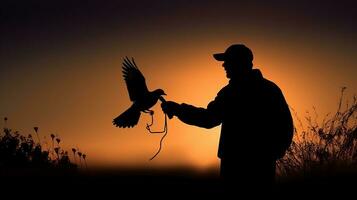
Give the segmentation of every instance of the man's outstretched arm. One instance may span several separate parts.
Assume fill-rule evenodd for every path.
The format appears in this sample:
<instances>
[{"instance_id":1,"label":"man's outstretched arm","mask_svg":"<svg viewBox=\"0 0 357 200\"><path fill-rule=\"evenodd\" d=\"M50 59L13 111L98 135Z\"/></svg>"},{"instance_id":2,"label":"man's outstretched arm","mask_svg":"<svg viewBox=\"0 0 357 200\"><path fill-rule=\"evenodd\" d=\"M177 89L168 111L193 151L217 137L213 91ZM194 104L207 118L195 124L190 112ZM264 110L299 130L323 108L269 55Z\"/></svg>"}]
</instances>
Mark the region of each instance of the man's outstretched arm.
<instances>
[{"instance_id":1,"label":"man's outstretched arm","mask_svg":"<svg viewBox=\"0 0 357 200\"><path fill-rule=\"evenodd\" d=\"M219 101L217 97L214 101L210 102L206 109L204 108L199 108L191 105L185 104L179 104L175 102L169 101L161 104L163 111L169 115L176 116L183 122L190 125L193 125L205 128L212 128L219 125L222 121L221 112L222 114L222 109Z\"/></svg>"}]
</instances>

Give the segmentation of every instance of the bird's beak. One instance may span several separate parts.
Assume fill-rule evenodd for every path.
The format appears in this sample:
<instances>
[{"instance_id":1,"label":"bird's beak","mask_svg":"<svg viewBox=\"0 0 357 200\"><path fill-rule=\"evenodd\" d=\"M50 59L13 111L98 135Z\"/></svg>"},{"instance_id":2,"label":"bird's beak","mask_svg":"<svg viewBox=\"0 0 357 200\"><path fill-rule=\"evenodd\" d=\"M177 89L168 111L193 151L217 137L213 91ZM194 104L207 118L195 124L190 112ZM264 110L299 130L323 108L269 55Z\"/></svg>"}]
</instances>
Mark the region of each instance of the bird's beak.
<instances>
[{"instance_id":1,"label":"bird's beak","mask_svg":"<svg viewBox=\"0 0 357 200\"><path fill-rule=\"evenodd\" d=\"M164 93L162 94L166 96L168 94Z\"/></svg>"}]
</instances>

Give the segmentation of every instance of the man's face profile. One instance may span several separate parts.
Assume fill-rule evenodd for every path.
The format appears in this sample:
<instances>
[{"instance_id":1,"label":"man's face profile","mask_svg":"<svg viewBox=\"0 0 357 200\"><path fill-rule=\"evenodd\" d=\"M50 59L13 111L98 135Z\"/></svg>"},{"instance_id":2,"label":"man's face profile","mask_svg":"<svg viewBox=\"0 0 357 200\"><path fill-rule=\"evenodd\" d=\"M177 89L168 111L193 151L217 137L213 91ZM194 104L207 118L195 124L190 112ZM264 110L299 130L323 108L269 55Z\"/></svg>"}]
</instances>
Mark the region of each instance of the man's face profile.
<instances>
[{"instance_id":1,"label":"man's face profile","mask_svg":"<svg viewBox=\"0 0 357 200\"><path fill-rule=\"evenodd\" d=\"M232 68L231 64L227 61L224 61L222 65L224 69L226 72L226 76L227 78L231 78L232 76Z\"/></svg>"},{"instance_id":2,"label":"man's face profile","mask_svg":"<svg viewBox=\"0 0 357 200\"><path fill-rule=\"evenodd\" d=\"M247 63L237 60L225 60L222 65L226 72L226 77L230 79L234 77L236 77L244 75L248 73L249 71L249 67L248 69Z\"/></svg>"}]
</instances>

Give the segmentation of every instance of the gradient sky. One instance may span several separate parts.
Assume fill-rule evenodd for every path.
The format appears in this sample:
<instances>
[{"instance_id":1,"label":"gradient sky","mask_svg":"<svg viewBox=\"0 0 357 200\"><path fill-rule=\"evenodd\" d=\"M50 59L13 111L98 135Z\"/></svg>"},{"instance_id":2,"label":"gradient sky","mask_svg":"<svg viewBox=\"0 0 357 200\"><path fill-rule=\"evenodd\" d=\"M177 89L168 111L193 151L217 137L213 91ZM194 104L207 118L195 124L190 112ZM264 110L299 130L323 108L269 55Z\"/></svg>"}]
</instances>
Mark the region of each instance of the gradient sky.
<instances>
[{"instance_id":1,"label":"gradient sky","mask_svg":"<svg viewBox=\"0 0 357 200\"><path fill-rule=\"evenodd\" d=\"M357 50L357 14L355 1L246 1L165 1L92 1L33 1L24 3L9 1L1 2L0 61L0 117L9 117L8 126L25 134L33 133L33 126L39 126L41 138L53 133L60 136L66 149L77 147L88 155L88 166L137 166L141 167L178 166L206 168L218 166L217 152L220 127L208 130L186 125L175 119L169 121L169 132L160 155L154 161L147 161L157 150L161 135L148 135L144 126L151 119L143 114L137 127L130 129L120 129L113 126L111 120L131 105L121 73L121 64L123 56L133 56L145 76L149 89L163 88L168 95L166 99L205 107L208 103L227 82L221 63L214 60L211 54L224 51L232 43L243 43L252 49L254 56L254 66L262 70L264 76L280 86L289 104L302 116L314 105L321 116L336 109L341 87L346 85L348 98L357 92L356 66ZM162 129L163 115L158 104L155 108L157 129Z\"/></svg>"}]
</instances>

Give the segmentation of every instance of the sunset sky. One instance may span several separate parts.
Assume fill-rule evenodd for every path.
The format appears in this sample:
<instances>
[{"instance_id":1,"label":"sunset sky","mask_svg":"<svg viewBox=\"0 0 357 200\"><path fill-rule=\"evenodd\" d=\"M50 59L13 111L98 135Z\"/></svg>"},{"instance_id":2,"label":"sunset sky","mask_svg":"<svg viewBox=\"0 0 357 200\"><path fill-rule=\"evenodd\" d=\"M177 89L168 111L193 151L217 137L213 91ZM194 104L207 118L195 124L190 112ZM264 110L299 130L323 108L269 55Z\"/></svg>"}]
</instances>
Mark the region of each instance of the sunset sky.
<instances>
[{"instance_id":1,"label":"sunset sky","mask_svg":"<svg viewBox=\"0 0 357 200\"><path fill-rule=\"evenodd\" d=\"M152 161L148 160L158 149L161 135L149 135L144 127L151 119L143 114L138 125L131 129L122 129L112 126L112 120L131 105L121 71L121 64L125 56L134 57L146 80L149 89L163 88L167 94L166 99L205 107L227 82L221 63L214 60L211 54L224 51L232 43L242 43L251 48L254 54L254 66L260 69L265 77L279 85L289 104L302 118L314 105L321 116L336 110L341 87L347 86L346 95L350 98L357 93L357 36L357 5L352 1L279 1L227 1L179 0L129 1L75 1L33 1L24 3L9 1L1 3L0 34L0 118L8 117L8 127L26 134L33 133L33 127L38 125L41 138L56 133L62 140L62 147L68 150L73 147L77 147L88 155L88 166L133 166L146 168L168 166L176 166L205 168L218 166L217 152L220 127L207 130L183 124L176 117L168 122L168 135L164 141L162 152ZM158 103L155 108L155 130L163 129L163 114Z\"/></svg>"}]
</instances>

